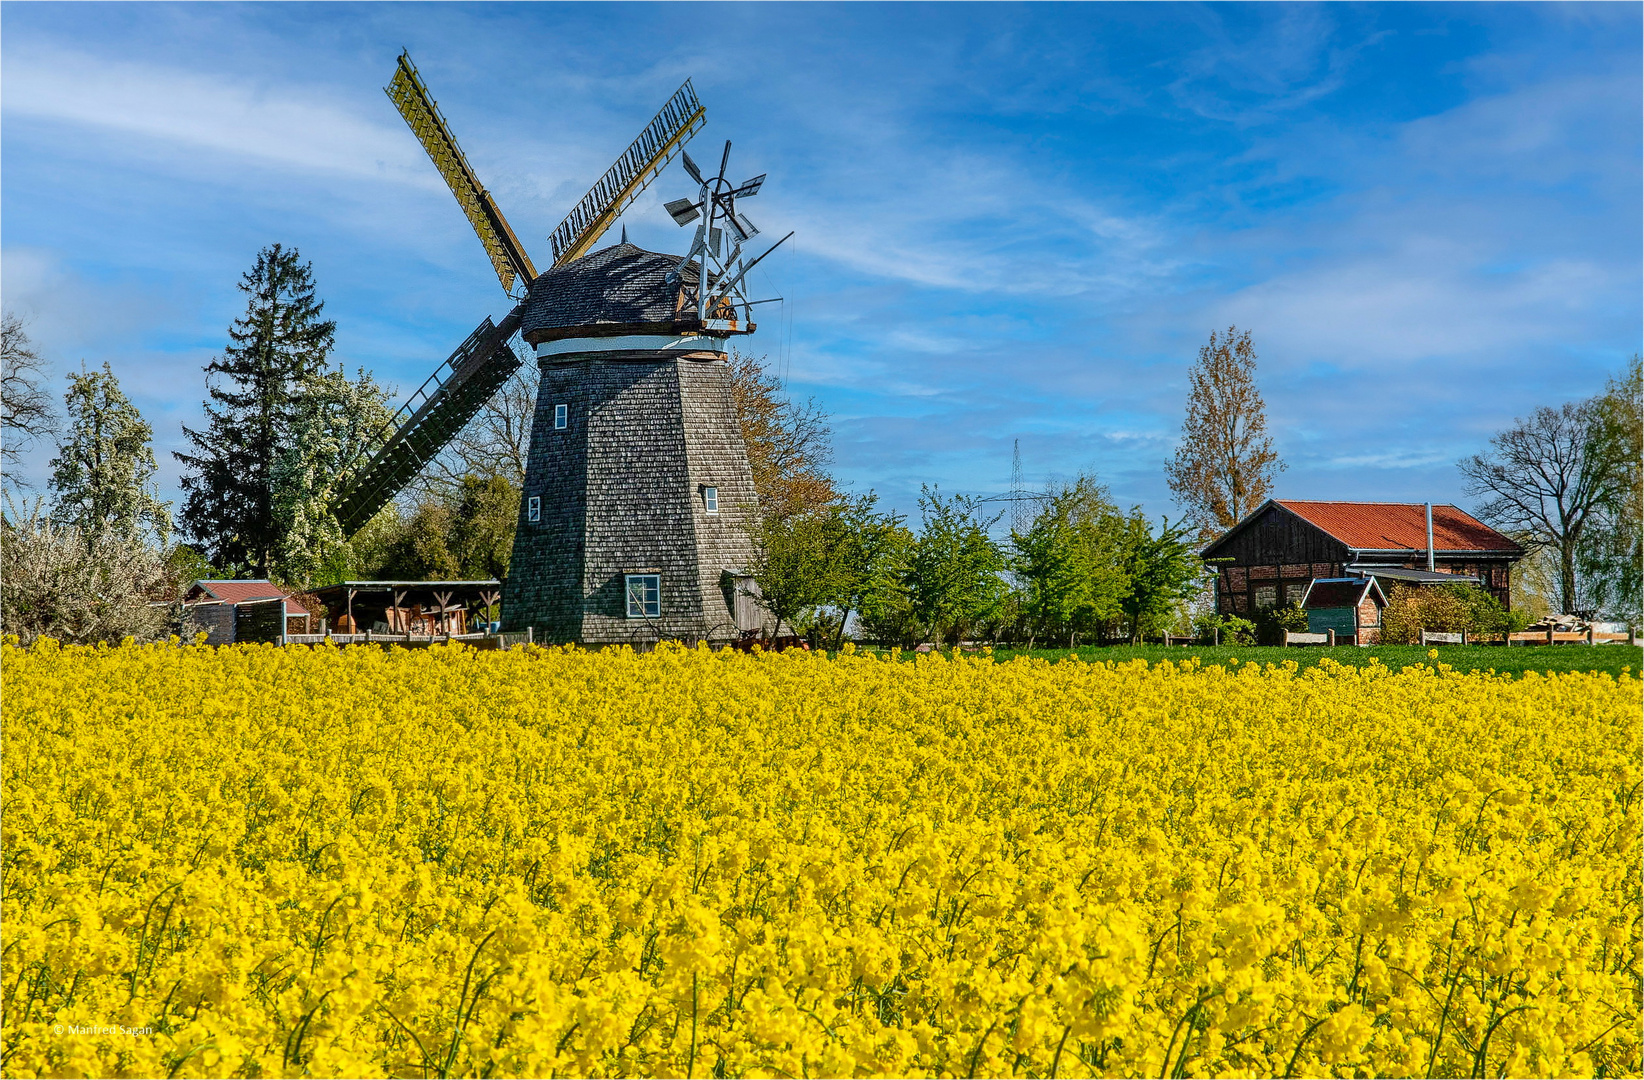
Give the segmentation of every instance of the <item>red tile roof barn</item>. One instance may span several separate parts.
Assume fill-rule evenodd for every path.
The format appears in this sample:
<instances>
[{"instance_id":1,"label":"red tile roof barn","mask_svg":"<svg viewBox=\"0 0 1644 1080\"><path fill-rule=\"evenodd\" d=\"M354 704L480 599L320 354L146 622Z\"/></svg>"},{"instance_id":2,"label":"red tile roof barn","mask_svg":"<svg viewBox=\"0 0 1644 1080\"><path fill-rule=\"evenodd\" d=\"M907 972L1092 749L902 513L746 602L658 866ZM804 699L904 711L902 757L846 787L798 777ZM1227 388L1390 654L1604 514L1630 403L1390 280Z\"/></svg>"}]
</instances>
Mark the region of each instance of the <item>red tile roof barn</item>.
<instances>
[{"instance_id":1,"label":"red tile roof barn","mask_svg":"<svg viewBox=\"0 0 1644 1080\"><path fill-rule=\"evenodd\" d=\"M265 580L199 580L194 586L213 598L231 604L236 604L260 600L285 599L287 615L305 615L312 614L295 601L290 599L291 594Z\"/></svg>"},{"instance_id":2,"label":"red tile roof barn","mask_svg":"<svg viewBox=\"0 0 1644 1080\"><path fill-rule=\"evenodd\" d=\"M1351 548L1358 550L1389 550L1406 549L1425 551L1427 547L1425 505L1420 503L1375 503L1287 500L1273 500L1276 504L1297 515ZM1490 551L1515 552L1521 550L1515 542L1451 504L1433 504L1434 548L1441 551Z\"/></svg>"}]
</instances>

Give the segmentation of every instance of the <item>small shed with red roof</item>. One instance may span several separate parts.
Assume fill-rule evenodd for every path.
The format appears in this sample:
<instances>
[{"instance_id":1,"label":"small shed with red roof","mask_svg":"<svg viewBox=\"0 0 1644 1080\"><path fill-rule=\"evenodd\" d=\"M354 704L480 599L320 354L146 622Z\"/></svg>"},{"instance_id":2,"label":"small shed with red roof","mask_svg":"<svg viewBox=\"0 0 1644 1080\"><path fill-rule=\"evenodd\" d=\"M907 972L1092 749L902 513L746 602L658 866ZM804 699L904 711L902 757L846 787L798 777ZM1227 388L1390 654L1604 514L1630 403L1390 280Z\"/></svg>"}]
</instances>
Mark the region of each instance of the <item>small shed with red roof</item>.
<instances>
[{"instance_id":1,"label":"small shed with red roof","mask_svg":"<svg viewBox=\"0 0 1644 1080\"><path fill-rule=\"evenodd\" d=\"M183 602L192 626L207 633L207 644L226 644L251 641L280 641L285 634L289 617L303 618L310 614L304 606L292 599L290 592L265 579L244 580L203 579L194 581L185 595Z\"/></svg>"},{"instance_id":2,"label":"small shed with red roof","mask_svg":"<svg viewBox=\"0 0 1644 1080\"><path fill-rule=\"evenodd\" d=\"M1477 583L1506 606L1510 600L1510 568L1525 552L1517 543L1451 504L1268 500L1201 551L1201 556L1218 571L1217 611L1246 617L1261 609L1302 602L1314 579L1377 578L1385 591L1394 582L1421 584ZM1426 516L1430 504L1432 529L1430 541Z\"/></svg>"}]
</instances>

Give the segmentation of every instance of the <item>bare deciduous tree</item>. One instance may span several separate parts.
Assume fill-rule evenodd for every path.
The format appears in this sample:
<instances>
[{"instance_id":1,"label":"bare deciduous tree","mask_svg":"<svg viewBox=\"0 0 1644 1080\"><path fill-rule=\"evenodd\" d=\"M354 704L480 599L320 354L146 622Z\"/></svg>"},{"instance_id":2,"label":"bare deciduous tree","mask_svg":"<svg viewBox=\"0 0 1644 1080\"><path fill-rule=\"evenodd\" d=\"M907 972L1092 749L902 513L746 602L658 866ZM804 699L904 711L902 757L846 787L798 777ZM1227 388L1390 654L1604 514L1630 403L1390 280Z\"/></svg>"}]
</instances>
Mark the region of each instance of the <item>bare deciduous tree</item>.
<instances>
[{"instance_id":1,"label":"bare deciduous tree","mask_svg":"<svg viewBox=\"0 0 1644 1080\"><path fill-rule=\"evenodd\" d=\"M1565 613L1578 613L1584 608L1578 585L1577 561L1586 533L1605 504L1622 501L1629 477L1628 442L1609 433L1597 400L1567 403L1558 409L1543 407L1492 438L1489 452L1459 461L1467 494L1485 499L1474 511L1484 522L1525 537L1532 546L1548 549L1557 566L1560 603Z\"/></svg>"},{"instance_id":2,"label":"bare deciduous tree","mask_svg":"<svg viewBox=\"0 0 1644 1080\"><path fill-rule=\"evenodd\" d=\"M35 350L20 317L8 312L0 317L0 451L7 466L15 466L20 459L21 452L33 438L50 434L54 428L54 415L50 396L43 385L46 377L46 363Z\"/></svg>"},{"instance_id":3,"label":"bare deciduous tree","mask_svg":"<svg viewBox=\"0 0 1644 1080\"><path fill-rule=\"evenodd\" d=\"M1264 401L1254 382L1256 355L1249 332L1230 327L1223 336L1213 331L1190 374L1190 392L1179 447L1165 469L1174 497L1205 540L1235 524L1269 497L1275 472L1285 469L1267 432Z\"/></svg>"}]
</instances>

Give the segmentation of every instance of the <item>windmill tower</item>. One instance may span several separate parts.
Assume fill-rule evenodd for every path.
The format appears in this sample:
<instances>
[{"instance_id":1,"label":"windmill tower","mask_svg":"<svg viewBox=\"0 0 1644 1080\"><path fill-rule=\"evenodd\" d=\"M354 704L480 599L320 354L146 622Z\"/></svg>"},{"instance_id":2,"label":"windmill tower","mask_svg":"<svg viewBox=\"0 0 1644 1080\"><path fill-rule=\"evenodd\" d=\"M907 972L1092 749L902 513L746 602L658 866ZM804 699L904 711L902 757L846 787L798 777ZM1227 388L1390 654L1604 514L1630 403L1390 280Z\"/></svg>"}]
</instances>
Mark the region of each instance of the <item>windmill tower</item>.
<instances>
[{"instance_id":1,"label":"windmill tower","mask_svg":"<svg viewBox=\"0 0 1644 1080\"><path fill-rule=\"evenodd\" d=\"M758 624L745 590L752 552L745 525L756 508L751 476L731 398L726 340L755 330L742 280L760 258L744 259L744 246L758 231L735 205L758 192L763 176L735 186L724 180L730 147L727 142L718 176L706 179L682 148L706 116L688 80L554 232L552 268L539 275L488 193L478 182L409 58L403 54L388 93L449 184L483 244L514 307L499 324L487 319L395 414L375 455L350 471L336 513L350 534L379 510L449 441L523 361L508 343L519 332L542 370L515 545L503 597L503 621L511 628L534 626L542 640L647 644L661 639L730 640ZM683 257L647 252L625 242L594 251L595 242L677 154L698 188L698 198L674 200L667 208L678 224L699 223L691 250Z\"/></svg>"}]
</instances>

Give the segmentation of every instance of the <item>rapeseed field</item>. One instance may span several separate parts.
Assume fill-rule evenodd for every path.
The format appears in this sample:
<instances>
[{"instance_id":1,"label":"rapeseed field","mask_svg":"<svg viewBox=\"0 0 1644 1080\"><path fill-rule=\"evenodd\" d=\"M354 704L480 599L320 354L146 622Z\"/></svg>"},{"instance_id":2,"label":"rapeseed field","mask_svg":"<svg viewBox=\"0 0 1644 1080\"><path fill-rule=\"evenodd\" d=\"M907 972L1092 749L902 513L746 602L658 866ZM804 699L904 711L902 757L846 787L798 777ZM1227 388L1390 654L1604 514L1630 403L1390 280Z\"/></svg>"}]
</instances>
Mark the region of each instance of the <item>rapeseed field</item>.
<instances>
[{"instance_id":1,"label":"rapeseed field","mask_svg":"<svg viewBox=\"0 0 1644 1080\"><path fill-rule=\"evenodd\" d=\"M1421 669L1064 662L753 655L664 647L654 653L156 646L69 648L48 642L4 652L3 1072L9 1076L1285 1076L1639 1075L1640 1069L1640 681L1635 675L1455 673L1437 661Z\"/></svg>"}]
</instances>

